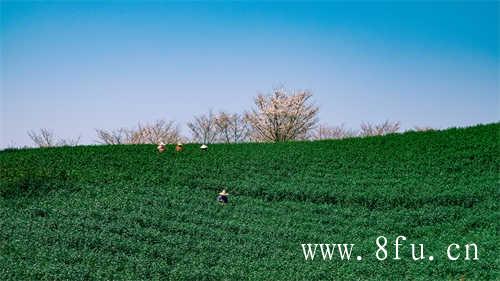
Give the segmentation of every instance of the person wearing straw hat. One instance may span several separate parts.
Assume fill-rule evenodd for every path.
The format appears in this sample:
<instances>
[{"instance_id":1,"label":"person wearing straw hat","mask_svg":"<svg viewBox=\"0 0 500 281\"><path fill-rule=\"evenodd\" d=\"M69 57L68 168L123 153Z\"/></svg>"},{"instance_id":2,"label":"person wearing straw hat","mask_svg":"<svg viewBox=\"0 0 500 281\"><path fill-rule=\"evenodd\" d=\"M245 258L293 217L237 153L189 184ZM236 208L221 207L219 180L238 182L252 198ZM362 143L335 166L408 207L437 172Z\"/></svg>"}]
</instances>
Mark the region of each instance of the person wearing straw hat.
<instances>
[{"instance_id":1,"label":"person wearing straw hat","mask_svg":"<svg viewBox=\"0 0 500 281\"><path fill-rule=\"evenodd\" d=\"M204 144L200 146L201 151L207 151L208 150L208 146Z\"/></svg>"},{"instance_id":2,"label":"person wearing straw hat","mask_svg":"<svg viewBox=\"0 0 500 281\"><path fill-rule=\"evenodd\" d=\"M161 143L157 146L157 148L160 154L161 153L165 151L165 144L163 142L159 142Z\"/></svg>"},{"instance_id":3,"label":"person wearing straw hat","mask_svg":"<svg viewBox=\"0 0 500 281\"><path fill-rule=\"evenodd\" d=\"M228 194L224 188L218 195L217 200L222 204L227 204L228 202L228 198L229 192Z\"/></svg>"},{"instance_id":4,"label":"person wearing straw hat","mask_svg":"<svg viewBox=\"0 0 500 281\"><path fill-rule=\"evenodd\" d=\"M179 142L179 144L178 142L175 149L177 152L181 152L183 149L183 144Z\"/></svg>"}]
</instances>

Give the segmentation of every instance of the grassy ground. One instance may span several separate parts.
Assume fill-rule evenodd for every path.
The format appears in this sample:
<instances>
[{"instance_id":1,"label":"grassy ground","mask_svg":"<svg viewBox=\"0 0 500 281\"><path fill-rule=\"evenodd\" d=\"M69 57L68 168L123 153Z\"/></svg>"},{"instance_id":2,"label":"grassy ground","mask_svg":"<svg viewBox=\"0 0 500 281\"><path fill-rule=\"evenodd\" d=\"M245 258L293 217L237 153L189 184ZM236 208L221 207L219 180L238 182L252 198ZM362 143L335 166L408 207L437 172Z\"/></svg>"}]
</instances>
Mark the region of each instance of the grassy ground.
<instances>
[{"instance_id":1,"label":"grassy ground","mask_svg":"<svg viewBox=\"0 0 500 281\"><path fill-rule=\"evenodd\" d=\"M268 144L211 145L207 154L199 151L197 145L187 145L184 152L176 154L171 146L160 156L153 145L90 146L0 151L0 276L2 280L71 280L108 279L131 280L145 279L174 280L499 280L499 213L500 123L471 128L333 141L299 142ZM300 243L354 243L353 256L363 256L363 260L304 260ZM394 247L387 247L389 256L385 261L377 261L375 239L382 234L392 243L396 236L405 235L408 239L400 249L401 260L394 260ZM479 260L463 260L451 261L446 258L447 245L453 243L464 245L473 242L479 246ZM426 255L434 255L434 260L412 261L409 243L424 243ZM222 206L215 202L216 193L225 187L231 194L229 205Z\"/></svg>"}]
</instances>

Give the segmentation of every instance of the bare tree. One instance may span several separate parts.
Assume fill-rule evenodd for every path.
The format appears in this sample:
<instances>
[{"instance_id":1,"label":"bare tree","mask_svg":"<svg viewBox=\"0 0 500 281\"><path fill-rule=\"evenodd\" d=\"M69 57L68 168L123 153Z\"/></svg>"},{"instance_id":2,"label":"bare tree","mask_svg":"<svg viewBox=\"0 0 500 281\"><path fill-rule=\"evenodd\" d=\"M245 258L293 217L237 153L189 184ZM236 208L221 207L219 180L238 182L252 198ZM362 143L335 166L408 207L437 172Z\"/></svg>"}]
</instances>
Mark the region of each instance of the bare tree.
<instances>
[{"instance_id":1,"label":"bare tree","mask_svg":"<svg viewBox=\"0 0 500 281\"><path fill-rule=\"evenodd\" d=\"M43 128L38 132L32 130L27 133L33 142L39 147L43 147L66 146L75 146L79 144L81 137L80 135L78 138L72 139L58 139L55 135L53 131L45 128Z\"/></svg>"},{"instance_id":2,"label":"bare tree","mask_svg":"<svg viewBox=\"0 0 500 281\"><path fill-rule=\"evenodd\" d=\"M338 126L331 126L324 124L318 126L313 135L312 138L315 139L321 140L322 139L341 139L345 138L354 137L357 135L357 132L353 130L345 128L345 127L344 123Z\"/></svg>"},{"instance_id":3,"label":"bare tree","mask_svg":"<svg viewBox=\"0 0 500 281\"><path fill-rule=\"evenodd\" d=\"M245 118L250 124L253 131L253 137L260 141L271 141L276 142L300 139L304 139L317 123L317 114L319 109L310 102L312 95L309 91L299 91L289 94L284 89L277 89L270 95L265 96L260 93L254 100L256 107L245 114Z\"/></svg>"},{"instance_id":4,"label":"bare tree","mask_svg":"<svg viewBox=\"0 0 500 281\"><path fill-rule=\"evenodd\" d=\"M132 140L133 136L132 138L133 133L132 130L124 128L114 130L96 129L97 138L98 138L97 142L103 144L115 145L118 144L124 144L133 143Z\"/></svg>"},{"instance_id":5,"label":"bare tree","mask_svg":"<svg viewBox=\"0 0 500 281\"><path fill-rule=\"evenodd\" d=\"M367 122L363 122L361 125L361 129L360 136L375 136L384 135L397 132L400 128L400 122L398 121L393 122L388 120L387 119L384 123L378 124L374 124Z\"/></svg>"},{"instance_id":6,"label":"bare tree","mask_svg":"<svg viewBox=\"0 0 500 281\"><path fill-rule=\"evenodd\" d=\"M205 144L209 144L215 142L217 137L216 118L212 111L209 111L207 115L203 114L198 116L195 116L193 122L188 122L187 126L188 126L192 133L192 139L197 142Z\"/></svg>"},{"instance_id":7,"label":"bare tree","mask_svg":"<svg viewBox=\"0 0 500 281\"><path fill-rule=\"evenodd\" d=\"M56 145L56 139L53 131L45 128L41 128L39 133L36 132L32 130L28 132L28 135L35 144L40 147L51 147Z\"/></svg>"},{"instance_id":8,"label":"bare tree","mask_svg":"<svg viewBox=\"0 0 500 281\"><path fill-rule=\"evenodd\" d=\"M231 143L242 142L248 140L250 133L250 129L248 124L244 117L237 113L232 114L221 112L215 117L215 125L218 139L223 142L227 143Z\"/></svg>"},{"instance_id":9,"label":"bare tree","mask_svg":"<svg viewBox=\"0 0 500 281\"><path fill-rule=\"evenodd\" d=\"M137 129L133 135L133 143L147 143L156 144L161 142L168 143L172 143L180 141L181 138L178 126L172 121L158 120L152 123L142 124L139 123Z\"/></svg>"},{"instance_id":10,"label":"bare tree","mask_svg":"<svg viewBox=\"0 0 500 281\"><path fill-rule=\"evenodd\" d=\"M96 129L97 138L99 143L106 144L154 144L162 142L171 143L181 140L180 132L177 125L172 121L158 120L151 123L147 123L143 124L139 123L136 127L131 129L123 128L112 130Z\"/></svg>"},{"instance_id":11,"label":"bare tree","mask_svg":"<svg viewBox=\"0 0 500 281\"><path fill-rule=\"evenodd\" d=\"M57 146L76 146L80 143L81 137L81 136L76 137L78 138L68 139L61 139L57 142Z\"/></svg>"}]
</instances>

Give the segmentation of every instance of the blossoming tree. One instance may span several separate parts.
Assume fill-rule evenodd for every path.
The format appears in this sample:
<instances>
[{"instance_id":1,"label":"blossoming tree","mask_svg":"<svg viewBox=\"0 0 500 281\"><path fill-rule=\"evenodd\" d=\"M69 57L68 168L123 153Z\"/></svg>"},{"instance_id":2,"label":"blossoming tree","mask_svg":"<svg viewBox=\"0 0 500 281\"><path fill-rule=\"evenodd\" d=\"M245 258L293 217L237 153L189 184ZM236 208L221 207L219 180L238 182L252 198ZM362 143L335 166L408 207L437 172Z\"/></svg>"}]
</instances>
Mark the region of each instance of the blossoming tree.
<instances>
[{"instance_id":1,"label":"blossoming tree","mask_svg":"<svg viewBox=\"0 0 500 281\"><path fill-rule=\"evenodd\" d=\"M253 138L258 141L270 141L277 142L301 139L305 139L310 131L314 128L317 122L318 107L314 106L310 100L312 94L307 91L297 91L292 93L288 93L282 89L278 89L269 95L265 95L259 94L254 101L256 107L244 114L253 131Z\"/></svg>"}]
</instances>

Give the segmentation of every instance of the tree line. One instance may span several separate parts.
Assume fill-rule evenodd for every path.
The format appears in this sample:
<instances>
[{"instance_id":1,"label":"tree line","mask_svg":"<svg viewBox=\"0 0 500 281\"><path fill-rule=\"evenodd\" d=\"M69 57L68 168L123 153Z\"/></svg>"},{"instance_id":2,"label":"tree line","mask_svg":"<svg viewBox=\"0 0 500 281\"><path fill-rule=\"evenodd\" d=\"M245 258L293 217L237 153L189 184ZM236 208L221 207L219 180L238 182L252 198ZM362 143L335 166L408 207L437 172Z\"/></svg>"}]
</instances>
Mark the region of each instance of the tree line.
<instances>
[{"instance_id":1,"label":"tree line","mask_svg":"<svg viewBox=\"0 0 500 281\"><path fill-rule=\"evenodd\" d=\"M358 130L349 129L343 125L333 126L326 124L319 124L318 114L320 109L312 102L312 93L308 91L288 91L284 89L276 89L269 94L259 94L254 99L254 107L242 113L216 112L211 111L207 113L195 116L187 124L191 134L189 138L182 135L176 122L163 119L148 123L140 123L132 128L102 129L96 129L96 142L102 144L148 144L186 142L190 142L207 144L216 143L265 142L279 142L297 140L311 140L336 139L381 135L399 132L401 122L388 120L382 123L363 122ZM47 129L40 129L39 133L33 130L27 133L36 146L43 147L70 145L78 145L80 138L70 139L58 139L52 131ZM431 130L431 127L413 127L417 131Z\"/></svg>"}]
</instances>

